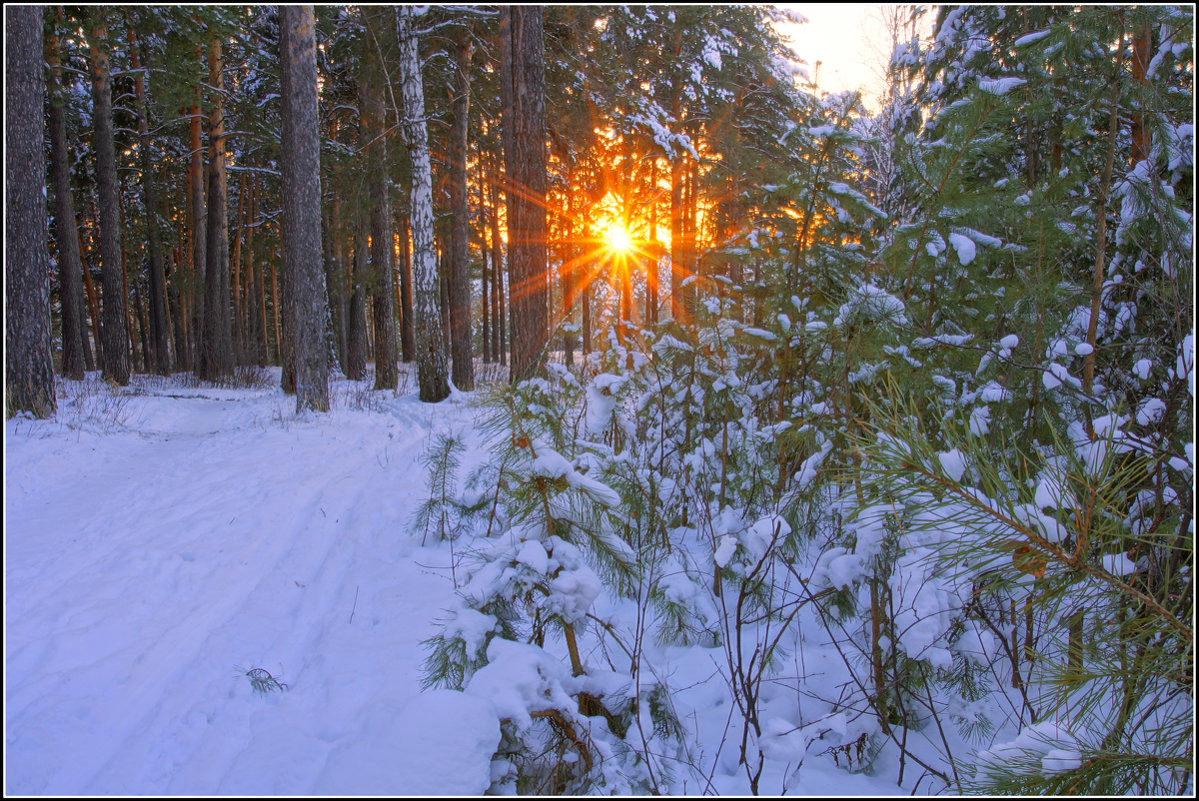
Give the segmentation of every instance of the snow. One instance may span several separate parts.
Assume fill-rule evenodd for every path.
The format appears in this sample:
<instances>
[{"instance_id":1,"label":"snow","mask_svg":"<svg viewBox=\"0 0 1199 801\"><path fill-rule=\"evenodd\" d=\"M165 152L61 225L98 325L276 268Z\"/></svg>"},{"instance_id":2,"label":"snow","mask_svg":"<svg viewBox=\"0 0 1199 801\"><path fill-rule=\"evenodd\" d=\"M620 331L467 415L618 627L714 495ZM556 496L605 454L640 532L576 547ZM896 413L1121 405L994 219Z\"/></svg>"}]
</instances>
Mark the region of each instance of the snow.
<instances>
[{"instance_id":1,"label":"snow","mask_svg":"<svg viewBox=\"0 0 1199 801\"><path fill-rule=\"evenodd\" d=\"M976 246L973 240L966 236L956 233L951 233L949 236L950 243L954 248L957 254L959 262L964 266L969 265L974 259L976 255Z\"/></svg>"},{"instance_id":2,"label":"snow","mask_svg":"<svg viewBox=\"0 0 1199 801\"><path fill-rule=\"evenodd\" d=\"M668 794L748 793L723 644L666 645L638 639L648 661L634 684L618 647L591 621L613 620L612 608L630 602L614 597L575 544L526 528L423 545L414 516L426 493L424 454L445 433L462 441L460 476L484 462L492 445L474 401L487 392L457 394L436 406L338 379L329 414L292 414L293 402L276 388L277 368L268 387L222 390L139 376L127 390L110 389L93 374L86 383L61 381L57 421L6 420L6 789L10 794L119 795L481 795L496 777L502 725L522 730L553 711L577 709L580 690L619 704L661 681L687 732L686 752ZM835 750L879 734L877 721L834 705L846 679L844 664L807 606L786 656L804 681L764 683L760 700L763 791L810 795L933 793L945 788L909 774L898 787L899 758L885 749L866 772L834 760ZM861 590L897 535L908 549L893 565L897 651L942 669L956 653L983 665L999 651L995 635L972 625L951 644L949 634L964 601L926 559L939 540L967 535L941 521L931 502L911 531L894 525L899 510L890 501L860 510L850 522L853 547L830 547L803 568L811 586ZM726 507L715 518L701 558L682 549L666 556L653 580L656 592L690 609L701 626L719 627L727 601L711 594L712 565L744 570L791 532L784 515ZM585 675L575 676L552 634L543 646L496 637L500 620L465 603L495 592L517 573L549 588L537 611L576 624ZM529 471L616 510L621 497L575 460L539 441ZM436 634L462 645L477 668L458 689L422 689L425 642ZM618 378L602 374L585 389L602 428L614 420ZM834 445L823 441L798 468L801 485L824 492L815 478ZM965 454L952 450L937 455L945 473L956 480L970 479ZM899 302L869 286L857 302L875 313ZM1047 770L1069 764L1071 742L1043 748ZM280 685L256 692L247 673L265 669ZM1127 574L1132 565L1119 553L1103 563L1112 573ZM1046 532L1056 521L1029 507L1027 519ZM974 408L971 427L987 427L987 408ZM1115 433L1127 419L1097 420L1100 430ZM475 554L485 559L473 575L465 568ZM999 742L1020 736L1005 726Z\"/></svg>"},{"instance_id":3,"label":"snow","mask_svg":"<svg viewBox=\"0 0 1199 801\"><path fill-rule=\"evenodd\" d=\"M192 389L136 378L136 392L103 400L104 387L94 375L55 421L6 420L6 790L16 794L253 794L480 793L488 785L490 756L498 736L498 718L479 698L419 693L420 642L434 632L434 620L452 597L451 558L445 547L423 548L407 527L424 488L420 457L434 432L473 428L473 411L463 403L421 404L413 397L385 398L376 412L352 408L352 391L335 392L330 415L294 417L294 402L277 390ZM245 673L263 667L287 689L255 694Z\"/></svg>"},{"instance_id":4,"label":"snow","mask_svg":"<svg viewBox=\"0 0 1199 801\"><path fill-rule=\"evenodd\" d=\"M1014 77L1003 77L1005 78L985 79L981 79L979 83L980 89L991 94L998 95L1002 95L1006 94L1013 89L1021 86L1027 83L1025 79Z\"/></svg>"},{"instance_id":5,"label":"snow","mask_svg":"<svg viewBox=\"0 0 1199 801\"><path fill-rule=\"evenodd\" d=\"M1021 48L1038 41L1049 35L1050 30L1046 29L1041 31L1030 33L1020 37L1013 42L1013 48Z\"/></svg>"}]
</instances>

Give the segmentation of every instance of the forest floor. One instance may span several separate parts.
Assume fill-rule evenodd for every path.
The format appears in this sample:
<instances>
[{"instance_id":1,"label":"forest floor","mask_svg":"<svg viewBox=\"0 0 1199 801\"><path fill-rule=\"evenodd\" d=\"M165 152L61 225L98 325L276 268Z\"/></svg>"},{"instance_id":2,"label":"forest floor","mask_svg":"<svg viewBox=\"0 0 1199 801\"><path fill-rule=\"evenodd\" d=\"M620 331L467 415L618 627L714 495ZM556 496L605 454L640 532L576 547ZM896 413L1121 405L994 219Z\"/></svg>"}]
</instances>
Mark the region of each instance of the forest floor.
<instances>
[{"instance_id":1,"label":"forest floor","mask_svg":"<svg viewBox=\"0 0 1199 801\"><path fill-rule=\"evenodd\" d=\"M59 414L53 422L16 418L5 422L5 794L338 794L477 794L487 787L496 720L484 701L448 691L421 692L422 645L454 594L455 566L469 543L423 543L412 519L426 492L425 450L438 432L454 431L465 442L464 473L487 455L469 392L433 406L417 401L413 376L404 374L400 394L369 392L369 384L335 380L330 414L295 416L293 399L278 390L276 368L259 386L239 389L188 386L180 380L142 377L118 392L91 375L86 382L60 382ZM701 779L681 782L674 792L741 794L749 789L726 723L730 717L716 656L691 650L671 666L681 709L692 709ZM872 775L850 772L813 757L803 770L769 759L762 792L831 795L901 793L892 764L877 765ZM805 656L809 667L830 654L815 650Z\"/></svg>"}]
</instances>

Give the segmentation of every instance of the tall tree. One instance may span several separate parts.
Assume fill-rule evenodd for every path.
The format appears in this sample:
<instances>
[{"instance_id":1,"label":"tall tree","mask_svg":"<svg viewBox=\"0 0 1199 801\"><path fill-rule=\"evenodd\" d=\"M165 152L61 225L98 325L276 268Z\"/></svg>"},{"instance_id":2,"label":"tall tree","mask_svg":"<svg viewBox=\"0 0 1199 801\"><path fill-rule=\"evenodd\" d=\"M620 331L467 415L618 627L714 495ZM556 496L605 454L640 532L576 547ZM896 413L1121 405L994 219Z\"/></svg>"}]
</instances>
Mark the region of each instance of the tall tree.
<instances>
[{"instance_id":1,"label":"tall tree","mask_svg":"<svg viewBox=\"0 0 1199 801\"><path fill-rule=\"evenodd\" d=\"M50 338L49 265L46 218L43 101L44 97L42 9L31 6L6 7L6 138L6 344L6 416L24 410L42 418L53 416L56 410Z\"/></svg>"},{"instance_id":2,"label":"tall tree","mask_svg":"<svg viewBox=\"0 0 1199 801\"><path fill-rule=\"evenodd\" d=\"M452 374L454 384L460 390L469 391L474 389L474 380L471 329L471 294L469 260L469 214L466 164L470 99L470 66L473 44L469 30L463 30L455 44L455 68L453 73L452 126L449 145L450 171L449 191L450 197L451 229L449 277L451 330Z\"/></svg>"},{"instance_id":3,"label":"tall tree","mask_svg":"<svg viewBox=\"0 0 1199 801\"><path fill-rule=\"evenodd\" d=\"M398 19L404 124L412 165L410 212L413 245L415 329L420 399L425 402L438 402L449 395L445 348L439 317L439 299L433 225L432 176L425 116L423 84L416 32L414 28L414 9L410 6L401 6L398 11Z\"/></svg>"},{"instance_id":4,"label":"tall tree","mask_svg":"<svg viewBox=\"0 0 1199 801\"><path fill-rule=\"evenodd\" d=\"M188 112L189 157L188 166L188 186L190 190L191 280L191 336L193 348L189 356L191 367L199 373L202 358L204 315L204 293L207 256L207 211L205 198L202 100L202 82L196 77L193 100ZM193 55L197 66L203 63L202 48L198 44L193 46Z\"/></svg>"},{"instance_id":5,"label":"tall tree","mask_svg":"<svg viewBox=\"0 0 1199 801\"><path fill-rule=\"evenodd\" d=\"M48 38L46 56L50 69L51 89L48 105L51 147L51 165L54 183L55 221L55 239L58 255L59 294L62 311L62 373L64 377L80 381L84 377L86 333L83 309L82 267L71 186L65 106L67 100L63 94L61 60L57 31L52 31Z\"/></svg>"},{"instance_id":6,"label":"tall tree","mask_svg":"<svg viewBox=\"0 0 1199 801\"><path fill-rule=\"evenodd\" d=\"M209 127L209 173L208 206L203 340L200 376L207 380L215 380L230 375L233 367L233 357L229 281L229 248L227 224L227 181L225 159L224 87L221 39L213 37L208 45L209 83L212 93Z\"/></svg>"},{"instance_id":7,"label":"tall tree","mask_svg":"<svg viewBox=\"0 0 1199 801\"><path fill-rule=\"evenodd\" d=\"M102 6L91 9L92 16L89 33L89 55L93 101L93 119L99 223L103 313L101 328L104 355L103 376L121 385L128 385L131 371L129 347L126 325L126 301L123 278L120 232L120 209L113 126L111 72L107 34L106 9Z\"/></svg>"},{"instance_id":8,"label":"tall tree","mask_svg":"<svg viewBox=\"0 0 1199 801\"><path fill-rule=\"evenodd\" d=\"M285 313L291 321L290 329L294 338L290 352L294 361L297 412L308 410L329 411L328 358L324 328L327 313L321 243L320 177L315 28L315 14L312 6L283 6L280 10L280 48L283 118L281 161L283 213L282 239L284 272L288 276Z\"/></svg>"},{"instance_id":9,"label":"tall tree","mask_svg":"<svg viewBox=\"0 0 1199 801\"><path fill-rule=\"evenodd\" d=\"M367 84L364 103L368 131L370 135L368 181L371 203L370 226L370 248L373 296L372 311L375 346L375 389L396 389L398 385L398 369L397 365L393 235L388 170L386 119L383 97L387 76L381 49L384 31L389 27L384 24L384 10L372 7L365 12L368 32Z\"/></svg>"},{"instance_id":10,"label":"tall tree","mask_svg":"<svg viewBox=\"0 0 1199 801\"><path fill-rule=\"evenodd\" d=\"M544 349L548 339L548 299L549 295L546 210L546 139L544 105L544 54L542 9L534 6L512 6L501 9L501 81L504 88L503 120L507 187L509 192L508 223L512 360L511 376L514 383L530 378L543 368L545 356Z\"/></svg>"},{"instance_id":11,"label":"tall tree","mask_svg":"<svg viewBox=\"0 0 1199 801\"><path fill-rule=\"evenodd\" d=\"M165 280L160 230L158 222L159 207L149 129L146 93L146 78L142 71L138 40L134 25L130 24L128 28L131 62L134 71L143 200L146 218L150 296L149 301L149 321L150 335L148 341L147 368L161 375L169 375L171 371L166 310Z\"/></svg>"}]
</instances>

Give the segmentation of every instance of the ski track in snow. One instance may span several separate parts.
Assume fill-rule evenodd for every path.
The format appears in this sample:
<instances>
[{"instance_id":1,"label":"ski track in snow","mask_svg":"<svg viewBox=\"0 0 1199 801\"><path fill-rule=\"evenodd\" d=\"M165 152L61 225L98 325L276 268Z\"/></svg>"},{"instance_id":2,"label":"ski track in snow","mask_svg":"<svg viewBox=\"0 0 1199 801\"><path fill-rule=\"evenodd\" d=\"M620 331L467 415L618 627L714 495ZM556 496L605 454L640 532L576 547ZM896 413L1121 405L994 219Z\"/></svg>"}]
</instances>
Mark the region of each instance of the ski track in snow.
<instances>
[{"instance_id":1,"label":"ski track in snow","mask_svg":"<svg viewBox=\"0 0 1199 801\"><path fill-rule=\"evenodd\" d=\"M434 631L428 612L452 594L446 548L423 548L407 527L426 487L421 457L434 429L469 430L470 409L460 402L439 405L435 414L411 397L384 400L384 414L335 409L328 420L288 415L290 401L277 392L210 392L188 396L134 395L128 400L133 422L106 434L25 420L6 423L6 705L7 791L25 794L218 793L267 794L341 791L346 777L326 763L387 759L386 743L361 742L362 719L374 710L402 707L418 693L423 640ZM244 672L261 666L289 686L286 692L255 695Z\"/></svg>"}]
</instances>

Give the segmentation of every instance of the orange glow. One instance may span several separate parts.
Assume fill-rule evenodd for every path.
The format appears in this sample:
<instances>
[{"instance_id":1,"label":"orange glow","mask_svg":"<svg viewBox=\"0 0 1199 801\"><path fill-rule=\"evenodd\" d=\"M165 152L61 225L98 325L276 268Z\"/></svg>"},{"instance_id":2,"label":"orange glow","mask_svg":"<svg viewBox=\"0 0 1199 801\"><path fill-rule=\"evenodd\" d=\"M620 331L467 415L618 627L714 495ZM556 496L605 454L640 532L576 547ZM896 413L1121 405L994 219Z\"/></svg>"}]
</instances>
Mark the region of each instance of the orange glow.
<instances>
[{"instance_id":1,"label":"orange glow","mask_svg":"<svg viewBox=\"0 0 1199 801\"><path fill-rule=\"evenodd\" d=\"M604 239L607 246L614 254L623 255L630 253L634 248L633 239L625 227L618 222L612 222L607 228L604 233Z\"/></svg>"}]
</instances>

